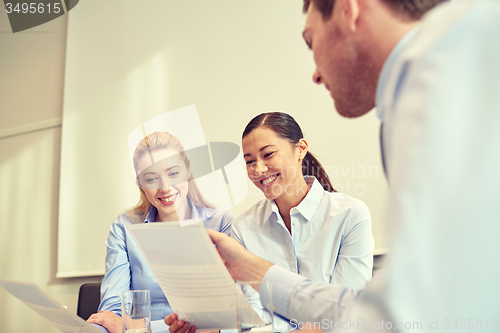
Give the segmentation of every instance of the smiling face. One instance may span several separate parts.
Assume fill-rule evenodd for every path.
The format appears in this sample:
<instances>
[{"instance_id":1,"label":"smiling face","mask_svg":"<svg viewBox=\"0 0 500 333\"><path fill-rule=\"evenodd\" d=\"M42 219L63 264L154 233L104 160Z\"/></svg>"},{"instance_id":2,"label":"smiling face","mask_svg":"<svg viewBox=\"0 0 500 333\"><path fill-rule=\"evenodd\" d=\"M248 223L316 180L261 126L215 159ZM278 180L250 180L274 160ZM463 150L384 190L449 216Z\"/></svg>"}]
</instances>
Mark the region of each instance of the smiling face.
<instances>
[{"instance_id":1,"label":"smiling face","mask_svg":"<svg viewBox=\"0 0 500 333\"><path fill-rule=\"evenodd\" d=\"M138 165L140 172L138 179L139 185L144 192L149 202L158 209L159 221L173 221L185 218L188 207L187 197L188 193L188 180L190 176L190 172L186 167L185 163L181 155L178 151L169 149L160 149L153 152L151 155L145 153L140 159Z\"/></svg>"},{"instance_id":2,"label":"smiling face","mask_svg":"<svg viewBox=\"0 0 500 333\"><path fill-rule=\"evenodd\" d=\"M313 81L318 84L324 84L334 101L337 112L342 116L352 118L364 115L375 106L375 94L378 75L377 70L370 60L370 54L360 45L366 45L366 41L353 24L357 21L355 11L347 6L350 1L336 1L330 18L325 21L322 15L315 7L313 2L309 5L303 35L307 45L313 52L316 69L313 75Z\"/></svg>"},{"instance_id":3,"label":"smiling face","mask_svg":"<svg viewBox=\"0 0 500 333\"><path fill-rule=\"evenodd\" d=\"M301 168L302 160L307 152L307 142L302 139L295 145L284 139L279 137L274 131L266 127L258 127L243 138L242 142L242 146L247 168L247 173L250 180L263 192L267 199L274 199L278 201L284 197L303 197L304 193L300 193L299 188L305 183Z\"/></svg>"}]
</instances>

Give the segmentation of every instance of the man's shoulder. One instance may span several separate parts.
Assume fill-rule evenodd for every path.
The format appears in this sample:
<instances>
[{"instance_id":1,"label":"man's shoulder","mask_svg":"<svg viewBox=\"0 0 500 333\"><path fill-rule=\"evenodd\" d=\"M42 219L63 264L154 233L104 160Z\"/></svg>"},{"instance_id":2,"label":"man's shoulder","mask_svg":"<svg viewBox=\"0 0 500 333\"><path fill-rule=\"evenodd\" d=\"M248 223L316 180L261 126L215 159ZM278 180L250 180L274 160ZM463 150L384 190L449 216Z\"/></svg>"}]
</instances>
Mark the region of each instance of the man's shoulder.
<instances>
[{"instance_id":1,"label":"man's shoulder","mask_svg":"<svg viewBox=\"0 0 500 333\"><path fill-rule=\"evenodd\" d=\"M425 15L420 24L416 35L409 44L404 53L405 57L411 59L427 55L437 48L442 48L447 39L457 37L465 42L467 35L473 32L483 25L488 24L487 16L493 16L497 17L491 22L498 22L498 16L492 15L492 11L500 14L500 2L488 0L478 0L476 1L452 1L446 2L438 6ZM473 37L487 37L486 35Z\"/></svg>"}]
</instances>

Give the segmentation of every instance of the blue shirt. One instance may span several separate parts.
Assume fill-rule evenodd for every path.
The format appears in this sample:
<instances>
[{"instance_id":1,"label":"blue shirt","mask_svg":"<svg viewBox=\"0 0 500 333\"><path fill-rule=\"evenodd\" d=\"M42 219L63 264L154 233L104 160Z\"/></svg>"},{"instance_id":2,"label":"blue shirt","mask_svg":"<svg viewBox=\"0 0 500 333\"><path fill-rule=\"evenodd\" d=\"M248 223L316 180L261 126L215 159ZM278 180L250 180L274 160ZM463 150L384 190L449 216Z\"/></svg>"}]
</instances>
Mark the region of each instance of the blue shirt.
<instances>
[{"instance_id":1,"label":"blue shirt","mask_svg":"<svg viewBox=\"0 0 500 333\"><path fill-rule=\"evenodd\" d=\"M155 331L168 329L163 321L166 316L173 312L167 300L141 252L130 234L126 231L125 226L134 224L128 213L123 213L113 222L110 228L110 233L106 242L107 249L105 275L101 287L101 302L98 310L112 311L121 317L121 291L130 290L150 290L151 298L151 307L152 329L158 327ZM230 235L231 226L234 216L226 211L195 206L188 197L188 202L192 210L192 219L203 219L206 228ZM158 210L153 206L149 211L143 223L153 223Z\"/></svg>"},{"instance_id":2,"label":"blue shirt","mask_svg":"<svg viewBox=\"0 0 500 333\"><path fill-rule=\"evenodd\" d=\"M306 176L306 181L311 188L299 205L291 209L291 235L285 225L274 200L263 200L252 207L245 213L237 217L232 226L232 236L252 253L273 263L278 266L316 281L335 284L356 289L363 288L372 275L374 241L371 229L371 217L367 206L361 201L340 193L327 192L314 177ZM276 332L288 332L291 328L288 322L275 316L274 324ZM260 310L261 306L257 294L255 299L250 299L251 303ZM281 301L277 298L272 301L276 303Z\"/></svg>"},{"instance_id":3,"label":"blue shirt","mask_svg":"<svg viewBox=\"0 0 500 333\"><path fill-rule=\"evenodd\" d=\"M492 320L498 322L500 291L497 282L500 270L496 263L500 252L498 206L500 199L500 43L500 5L499 1L482 0L478 1L453 1L439 6L428 14L413 36L401 40L389 57L380 76L377 95L377 110L384 124L384 145L390 183L390 195L387 216L393 250L380 275L376 276L352 307L353 300L360 294L351 289L309 281L273 265L264 279L280 283L273 291L273 298L284 298L276 312L302 322L327 320L340 321L346 319L346 309L352 308L347 322L338 326L357 331L367 327L355 325L359 319L380 325L383 320L388 331L399 330L414 331L414 323L422 323L421 329L453 330L454 320L465 320L471 329L495 330ZM266 303L265 295L261 295L261 302Z\"/></svg>"}]
</instances>

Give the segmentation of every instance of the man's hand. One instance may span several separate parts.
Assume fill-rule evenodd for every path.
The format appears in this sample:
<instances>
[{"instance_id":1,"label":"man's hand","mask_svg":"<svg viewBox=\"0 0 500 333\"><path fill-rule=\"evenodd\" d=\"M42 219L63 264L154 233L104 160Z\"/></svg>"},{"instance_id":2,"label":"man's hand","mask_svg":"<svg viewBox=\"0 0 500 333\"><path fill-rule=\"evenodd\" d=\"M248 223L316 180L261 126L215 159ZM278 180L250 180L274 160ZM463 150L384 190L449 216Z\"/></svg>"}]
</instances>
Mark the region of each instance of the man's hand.
<instances>
[{"instance_id":1,"label":"man's hand","mask_svg":"<svg viewBox=\"0 0 500 333\"><path fill-rule=\"evenodd\" d=\"M248 252L239 242L223 233L216 232L212 230L207 230L208 233L213 243L217 245L217 249L226 267L230 273L233 279L241 281L262 281L267 271L273 264Z\"/></svg>"},{"instance_id":2,"label":"man's hand","mask_svg":"<svg viewBox=\"0 0 500 333\"><path fill-rule=\"evenodd\" d=\"M88 318L87 322L97 324L102 326L107 329L109 333L123 333L122 318L110 311L102 311L102 310L98 313L93 314Z\"/></svg>"}]
</instances>

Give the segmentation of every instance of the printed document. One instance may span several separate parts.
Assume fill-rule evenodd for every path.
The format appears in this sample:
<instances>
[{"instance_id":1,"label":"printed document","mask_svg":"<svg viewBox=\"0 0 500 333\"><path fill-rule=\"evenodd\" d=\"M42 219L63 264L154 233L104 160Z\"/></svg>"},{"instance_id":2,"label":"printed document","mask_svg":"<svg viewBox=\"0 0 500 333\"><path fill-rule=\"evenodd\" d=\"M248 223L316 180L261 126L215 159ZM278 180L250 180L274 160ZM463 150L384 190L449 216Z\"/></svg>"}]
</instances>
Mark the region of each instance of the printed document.
<instances>
[{"instance_id":1,"label":"printed document","mask_svg":"<svg viewBox=\"0 0 500 333\"><path fill-rule=\"evenodd\" d=\"M201 220L189 220L180 222L164 222L148 223L126 226L127 230L135 240L170 304L174 312L183 320L188 322L199 330L237 329L235 287L235 283L222 261L214 245L210 239ZM253 320L251 324L257 326L265 325L247 301L246 305Z\"/></svg>"},{"instance_id":2,"label":"printed document","mask_svg":"<svg viewBox=\"0 0 500 333\"><path fill-rule=\"evenodd\" d=\"M35 284L16 282L3 279L0 278L0 286L16 297L40 315L51 322L59 329L66 333L102 333L102 331L96 327L90 324L75 314L66 309L56 301L54 300L44 292Z\"/></svg>"}]
</instances>

